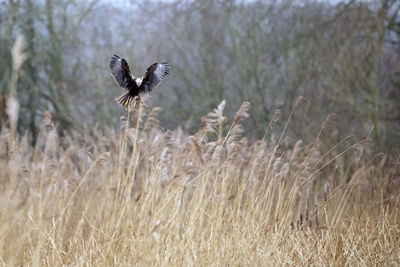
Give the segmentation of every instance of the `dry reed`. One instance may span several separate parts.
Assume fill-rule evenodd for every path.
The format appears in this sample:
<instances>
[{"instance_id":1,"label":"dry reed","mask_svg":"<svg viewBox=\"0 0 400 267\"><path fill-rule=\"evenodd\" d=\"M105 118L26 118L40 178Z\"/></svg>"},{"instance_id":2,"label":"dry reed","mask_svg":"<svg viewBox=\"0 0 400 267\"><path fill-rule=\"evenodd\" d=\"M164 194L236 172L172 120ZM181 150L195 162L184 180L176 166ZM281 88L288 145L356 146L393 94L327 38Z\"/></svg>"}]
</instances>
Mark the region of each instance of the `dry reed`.
<instances>
[{"instance_id":1,"label":"dry reed","mask_svg":"<svg viewBox=\"0 0 400 267\"><path fill-rule=\"evenodd\" d=\"M324 145L322 135L333 126L334 115L328 116L314 141L307 145L301 141L290 142L286 132L293 114L304 102L303 98L298 99L277 142L268 141L265 134L262 140L252 142L244 137L241 122L249 116L250 103L244 102L230 125L224 115L225 101L203 118L199 131L191 137L180 130L164 131L156 117L158 109L148 110L147 106L138 102L121 121L121 131L110 130L93 134L72 132L60 138L49 111L45 113L36 145L32 147L29 133L21 137L15 132L18 115L18 101L12 97L7 112L9 123L3 123L0 136L0 264L10 266L128 266L132 265L149 266L230 266L331 265L335 266L354 265L400 265L399 158L394 159L382 154L372 155L369 139L351 143L347 137L333 146ZM22 52L21 44L15 59L16 73L25 58L18 57ZM277 110L266 131L273 131L273 125L281 116ZM15 73L15 84L19 76Z\"/></svg>"},{"instance_id":2,"label":"dry reed","mask_svg":"<svg viewBox=\"0 0 400 267\"><path fill-rule=\"evenodd\" d=\"M398 161L393 163L386 157L377 164L377 159L365 152L362 158L357 157L359 152L354 144L337 151L341 146L322 151L319 138L306 147L300 141L293 143L293 149L263 140L252 142L243 137L240 122L248 116L249 104L244 104L230 126L225 126L224 103L203 119L203 125L197 134L189 136L179 131L162 131L155 115L157 110L149 111L145 105L134 108L125 120L120 134L111 129L105 134L91 135L74 132L60 139L48 114L44 117L43 126L36 147L30 147L29 136L12 138L8 128L2 128L0 138L0 224L0 261L5 265L146 265L296 265L395 265L400 263L398 197L394 184L398 182ZM357 147L366 143L358 142Z\"/></svg>"}]
</instances>

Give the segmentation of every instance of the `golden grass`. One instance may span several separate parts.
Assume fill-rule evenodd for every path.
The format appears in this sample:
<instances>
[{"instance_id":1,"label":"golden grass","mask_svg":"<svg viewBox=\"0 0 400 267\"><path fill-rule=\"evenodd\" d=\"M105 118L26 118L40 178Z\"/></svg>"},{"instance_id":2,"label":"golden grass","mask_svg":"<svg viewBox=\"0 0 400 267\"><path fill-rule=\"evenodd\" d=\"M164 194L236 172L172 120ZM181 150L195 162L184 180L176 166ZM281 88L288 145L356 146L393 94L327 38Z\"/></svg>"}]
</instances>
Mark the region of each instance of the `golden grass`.
<instances>
[{"instance_id":1,"label":"golden grass","mask_svg":"<svg viewBox=\"0 0 400 267\"><path fill-rule=\"evenodd\" d=\"M349 144L349 137L332 147L325 147L320 140L332 116L328 117L316 139L306 147L300 141L285 145L282 137L275 143L267 138L251 143L241 136L243 130L240 122L247 117L248 102L241 107L230 126L225 126L224 103L205 117L199 130L194 136L188 136L180 130L162 131L155 116L156 108L150 112L142 105L121 121L121 131L95 131L95 135L73 133L60 138L49 114L45 114L37 145L30 147L29 135L19 137L3 126L0 138L0 264L12 266L58 266L62 265L123 266L131 265L150 266L222 266L335 265L400 265L400 239L398 183L398 161L391 161L384 155L370 155L367 141Z\"/></svg>"}]
</instances>

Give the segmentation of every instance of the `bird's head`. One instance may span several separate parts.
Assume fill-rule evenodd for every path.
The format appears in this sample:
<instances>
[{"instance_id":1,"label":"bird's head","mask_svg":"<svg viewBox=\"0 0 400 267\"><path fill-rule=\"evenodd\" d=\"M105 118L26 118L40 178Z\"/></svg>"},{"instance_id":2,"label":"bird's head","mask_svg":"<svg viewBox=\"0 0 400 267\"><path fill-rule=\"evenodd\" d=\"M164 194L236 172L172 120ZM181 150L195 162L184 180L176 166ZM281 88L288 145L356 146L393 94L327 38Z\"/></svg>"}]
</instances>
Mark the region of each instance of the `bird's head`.
<instances>
[{"instance_id":1,"label":"bird's head","mask_svg":"<svg viewBox=\"0 0 400 267\"><path fill-rule=\"evenodd\" d=\"M141 85L142 81L142 79L140 78L136 78L134 79L138 87Z\"/></svg>"}]
</instances>

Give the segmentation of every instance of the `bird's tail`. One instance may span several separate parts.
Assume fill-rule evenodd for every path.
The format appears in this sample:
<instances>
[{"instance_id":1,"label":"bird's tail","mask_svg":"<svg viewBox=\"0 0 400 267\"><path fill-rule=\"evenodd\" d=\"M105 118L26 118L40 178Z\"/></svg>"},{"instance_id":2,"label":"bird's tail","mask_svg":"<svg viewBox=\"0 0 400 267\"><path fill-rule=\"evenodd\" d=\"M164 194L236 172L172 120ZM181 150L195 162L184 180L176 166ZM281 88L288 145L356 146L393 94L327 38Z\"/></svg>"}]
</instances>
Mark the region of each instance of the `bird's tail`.
<instances>
[{"instance_id":1,"label":"bird's tail","mask_svg":"<svg viewBox=\"0 0 400 267\"><path fill-rule=\"evenodd\" d=\"M130 91L127 91L119 97L115 99L123 108L128 109L129 106L135 101L136 97L130 95L129 92Z\"/></svg>"}]
</instances>

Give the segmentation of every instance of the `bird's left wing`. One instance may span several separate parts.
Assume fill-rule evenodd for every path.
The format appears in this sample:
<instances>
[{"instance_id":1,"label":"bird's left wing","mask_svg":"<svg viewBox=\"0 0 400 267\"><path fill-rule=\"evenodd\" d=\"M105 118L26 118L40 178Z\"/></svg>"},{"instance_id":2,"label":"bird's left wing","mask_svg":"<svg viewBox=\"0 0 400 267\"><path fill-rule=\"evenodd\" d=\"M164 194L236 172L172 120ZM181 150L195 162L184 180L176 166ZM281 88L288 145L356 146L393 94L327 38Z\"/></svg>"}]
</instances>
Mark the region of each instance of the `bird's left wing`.
<instances>
[{"instance_id":1,"label":"bird's left wing","mask_svg":"<svg viewBox=\"0 0 400 267\"><path fill-rule=\"evenodd\" d=\"M126 60L116 55L114 55L111 59L109 67L112 75L119 86L128 90L131 85L135 83L131 75L130 69L128 64Z\"/></svg>"},{"instance_id":2,"label":"bird's left wing","mask_svg":"<svg viewBox=\"0 0 400 267\"><path fill-rule=\"evenodd\" d=\"M144 76L141 84L138 90L142 93L146 93L150 91L159 85L165 77L169 74L170 70L170 66L168 62L164 62L166 63L155 63L150 66L147 70L145 75Z\"/></svg>"}]
</instances>

